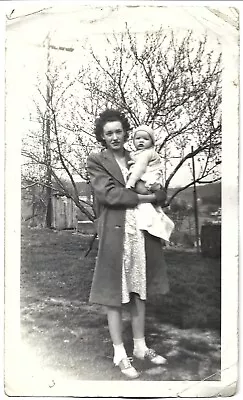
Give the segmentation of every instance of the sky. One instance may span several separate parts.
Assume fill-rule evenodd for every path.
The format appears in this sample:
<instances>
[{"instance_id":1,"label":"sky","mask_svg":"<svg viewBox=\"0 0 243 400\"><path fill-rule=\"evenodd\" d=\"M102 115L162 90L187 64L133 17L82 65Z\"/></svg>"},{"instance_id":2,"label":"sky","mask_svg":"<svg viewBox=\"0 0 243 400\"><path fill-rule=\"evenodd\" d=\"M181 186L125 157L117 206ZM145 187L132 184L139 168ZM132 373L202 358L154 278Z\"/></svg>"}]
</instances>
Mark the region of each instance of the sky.
<instances>
[{"instance_id":1,"label":"sky","mask_svg":"<svg viewBox=\"0 0 243 400\"><path fill-rule=\"evenodd\" d=\"M162 24L164 29L174 28L181 35L189 28L193 28L193 33L201 37L207 31L212 47L219 51L217 40L224 35L234 35L234 27L230 24L226 24L210 13L210 19L206 7L180 7L176 6L162 7L160 2L156 2L156 7L139 6L127 7L122 3L111 2L112 7L85 6L80 8L80 4L63 2L61 5L52 7L52 2L43 3L44 12L28 15L39 10L42 3L38 2L38 6L29 3L17 2L17 6L13 9L14 3L7 11L8 17L11 13L12 20L7 22L6 35L7 43L6 64L6 131L10 134L18 135L17 140L20 146L20 138L29 130L29 113L32 108L32 104L35 93L36 77L37 73L44 74L46 66L46 50L43 45L48 32L51 31L52 45L59 46L74 47L74 52L57 51L53 50L53 56L62 60L68 60L74 67L78 65L83 56L78 49L87 36L96 51L102 50L104 38L104 34L108 34L113 31L122 33L126 21L131 29L142 34L144 32L158 29ZM187 165L177 173L172 182L173 186L183 185L191 179L191 172ZM234 10L227 10L229 20L234 21L235 15Z\"/></svg>"}]
</instances>

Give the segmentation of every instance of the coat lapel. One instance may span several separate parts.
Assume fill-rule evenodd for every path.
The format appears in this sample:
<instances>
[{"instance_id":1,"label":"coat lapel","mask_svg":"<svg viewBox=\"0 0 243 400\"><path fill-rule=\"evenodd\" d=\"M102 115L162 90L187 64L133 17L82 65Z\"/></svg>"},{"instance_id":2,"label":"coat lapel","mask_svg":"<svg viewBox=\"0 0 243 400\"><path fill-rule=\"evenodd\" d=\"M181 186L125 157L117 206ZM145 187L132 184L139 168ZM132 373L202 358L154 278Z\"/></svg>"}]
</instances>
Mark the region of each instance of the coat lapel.
<instances>
[{"instance_id":1,"label":"coat lapel","mask_svg":"<svg viewBox=\"0 0 243 400\"><path fill-rule=\"evenodd\" d=\"M104 150L102 156L103 154L103 164L107 171L118 181L123 185L125 186L125 182L120 168L114 157L112 152L108 150ZM125 150L125 155L126 161L127 163L129 159L130 160L129 152Z\"/></svg>"}]
</instances>

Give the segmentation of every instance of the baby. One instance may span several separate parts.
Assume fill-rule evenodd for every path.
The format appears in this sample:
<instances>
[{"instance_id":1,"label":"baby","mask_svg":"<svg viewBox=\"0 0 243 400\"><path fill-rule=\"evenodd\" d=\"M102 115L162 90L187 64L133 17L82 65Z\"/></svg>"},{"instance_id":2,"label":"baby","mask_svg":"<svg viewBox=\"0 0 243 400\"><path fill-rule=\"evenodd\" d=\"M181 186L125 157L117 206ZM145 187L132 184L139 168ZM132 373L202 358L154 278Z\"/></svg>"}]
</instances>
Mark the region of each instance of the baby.
<instances>
[{"instance_id":1,"label":"baby","mask_svg":"<svg viewBox=\"0 0 243 400\"><path fill-rule=\"evenodd\" d=\"M131 166L129 170L128 180L126 184L126 188L135 188L136 184L139 180L143 181L148 191L156 190L161 186L162 176L162 165L160 157L156 151L154 146L155 144L154 131L149 126L141 125L135 129L133 139L133 141L136 151L131 153ZM159 237L169 242L170 235L174 228L174 222L165 214L160 206L155 206L150 203L143 203L138 205L137 210L138 225L140 229L148 231L151 235Z\"/></svg>"}]
</instances>

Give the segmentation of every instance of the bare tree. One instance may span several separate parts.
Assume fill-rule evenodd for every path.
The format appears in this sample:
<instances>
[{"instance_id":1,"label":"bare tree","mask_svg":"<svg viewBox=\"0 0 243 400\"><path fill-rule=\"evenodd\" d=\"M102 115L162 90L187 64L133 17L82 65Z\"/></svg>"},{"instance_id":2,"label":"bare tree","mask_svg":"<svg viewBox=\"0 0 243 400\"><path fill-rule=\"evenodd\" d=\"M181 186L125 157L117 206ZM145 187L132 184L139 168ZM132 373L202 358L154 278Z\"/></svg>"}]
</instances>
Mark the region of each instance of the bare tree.
<instances>
[{"instance_id":1,"label":"bare tree","mask_svg":"<svg viewBox=\"0 0 243 400\"><path fill-rule=\"evenodd\" d=\"M173 178L178 171L189 162L192 157L197 157L199 167L196 178L196 183L211 183L220 179L218 167L221 162L221 114L220 110L221 98L221 54L209 49L207 36L200 40L193 37L193 33L189 32L180 40L176 39L173 32L160 31L146 34L144 41L139 39L138 35L134 34L127 28L126 32L120 35L114 34L112 38L107 38L106 50L102 56L98 56L90 46L89 51L97 70L96 76L100 79L93 80L91 75L86 85L92 84L93 89L96 93L96 99L103 100L104 105L118 108L125 111L129 117L134 127L142 123L152 124L157 134L158 144L157 149L165 159L167 168L171 160L175 160L166 174L164 184L167 191ZM169 202L181 191L194 184L193 180L176 190ZM194 151L190 151L192 143Z\"/></svg>"},{"instance_id":2,"label":"bare tree","mask_svg":"<svg viewBox=\"0 0 243 400\"><path fill-rule=\"evenodd\" d=\"M48 150L51 155L51 161L48 166L51 176L51 185L54 190L71 197L77 206L90 220L94 220L94 212L90 211L91 204L80 201L75 175L89 183L86 167L87 156L96 146L92 131L93 123L98 114L107 107L118 108L126 113L134 128L142 123L151 124L155 130L157 141L157 149L164 161L165 169L164 184L166 191L172 185L174 176L195 157L197 166L195 181L199 183L215 182L221 178L218 167L221 162L221 54L210 50L207 37L200 39L194 38L192 32L187 32L179 41L173 32L165 31L146 33L144 37L134 34L127 28L125 33L107 37L102 53L87 45L84 50L87 58L75 73L70 70L68 64L55 66L53 61L47 76L49 88L48 96L40 81L38 87L38 99L35 100L37 125L29 134L28 140L23 145L23 155L27 158L29 167L35 165L38 172L33 181L46 187L50 186L44 171L48 163ZM176 189L168 201L168 206L178 193L193 185L194 180L190 179L185 185ZM50 121L50 137L46 135L46 122Z\"/></svg>"},{"instance_id":3,"label":"bare tree","mask_svg":"<svg viewBox=\"0 0 243 400\"><path fill-rule=\"evenodd\" d=\"M73 101L75 89L76 78L71 78L64 63L62 66L50 66L47 77L48 81L48 90L45 91L40 82L37 86L37 91L39 95L38 100L35 100L36 114L34 118L35 127L30 131L23 141L22 149L22 153L26 161L23 165L23 172L24 180L28 179L28 185L23 184L24 190L34 185L37 187L40 185L45 188L46 194L46 209L48 210L48 201L50 191L66 196L72 199L76 205L90 220L94 220L94 213L92 210L92 203L88 200L80 199L79 192L77 186L77 179L88 182L88 177L86 169L86 159L92 147L92 140L86 136L85 128L81 128L77 121L78 117L78 100ZM77 111L76 115L73 109L74 102Z\"/></svg>"}]
</instances>

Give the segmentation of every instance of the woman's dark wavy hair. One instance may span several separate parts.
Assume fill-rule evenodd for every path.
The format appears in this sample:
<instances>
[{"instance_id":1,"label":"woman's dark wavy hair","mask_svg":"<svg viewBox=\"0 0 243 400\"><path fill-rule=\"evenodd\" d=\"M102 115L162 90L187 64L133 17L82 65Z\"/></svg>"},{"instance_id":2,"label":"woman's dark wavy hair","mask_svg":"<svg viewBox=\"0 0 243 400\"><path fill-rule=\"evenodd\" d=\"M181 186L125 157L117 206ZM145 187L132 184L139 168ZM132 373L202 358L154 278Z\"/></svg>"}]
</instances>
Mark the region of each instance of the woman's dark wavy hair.
<instances>
[{"instance_id":1,"label":"woman's dark wavy hair","mask_svg":"<svg viewBox=\"0 0 243 400\"><path fill-rule=\"evenodd\" d=\"M97 119L95 121L95 127L94 131L96 138L97 141L101 143L106 148L106 144L102 136L103 136L103 128L104 126L107 122L120 121L122 125L123 129L125 133L125 142L128 138L128 133L131 129L130 125L128 121L128 120L123 113L118 110L112 109L106 109L105 111L101 113Z\"/></svg>"}]
</instances>

